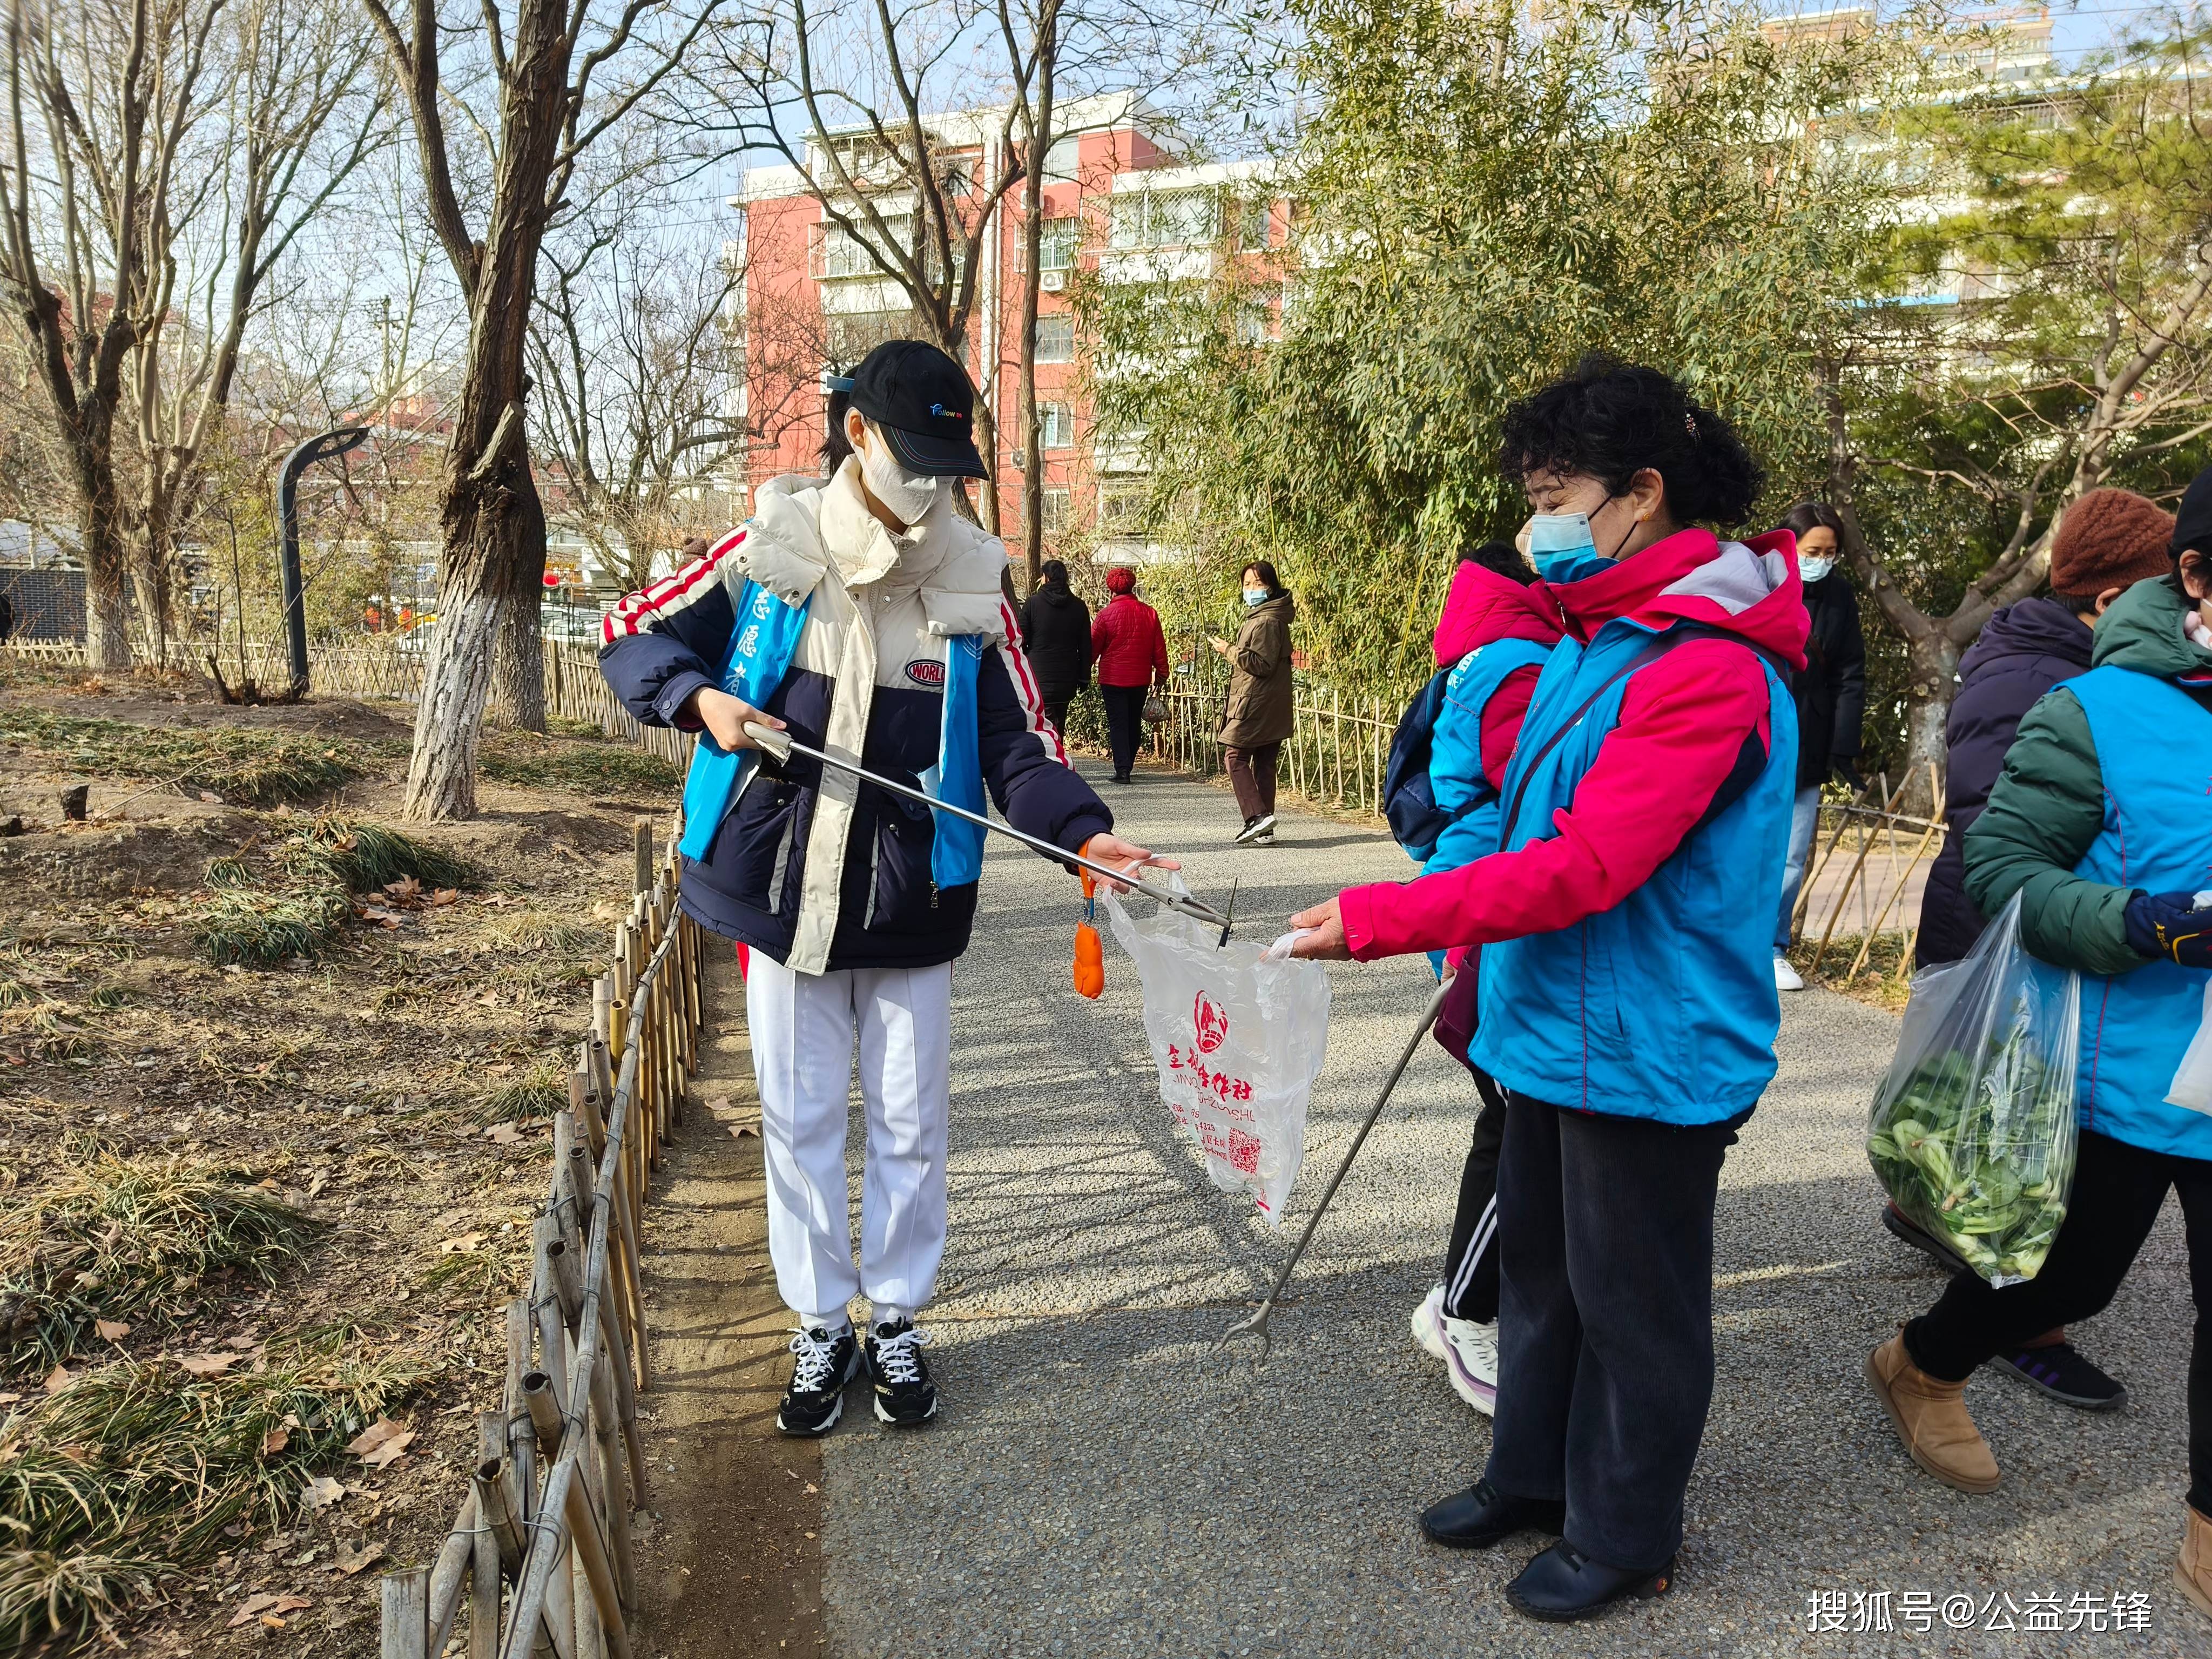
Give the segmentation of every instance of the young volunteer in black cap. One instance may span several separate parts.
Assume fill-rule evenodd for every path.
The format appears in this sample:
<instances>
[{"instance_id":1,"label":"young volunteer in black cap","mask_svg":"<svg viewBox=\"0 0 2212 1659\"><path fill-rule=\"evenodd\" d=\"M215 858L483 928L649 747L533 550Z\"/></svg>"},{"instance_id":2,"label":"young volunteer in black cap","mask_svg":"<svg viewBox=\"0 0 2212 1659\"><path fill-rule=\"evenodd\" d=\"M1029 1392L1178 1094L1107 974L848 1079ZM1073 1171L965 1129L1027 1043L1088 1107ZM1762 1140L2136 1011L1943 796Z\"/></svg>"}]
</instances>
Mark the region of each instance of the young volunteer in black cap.
<instances>
[{"instance_id":1,"label":"young volunteer in black cap","mask_svg":"<svg viewBox=\"0 0 2212 1659\"><path fill-rule=\"evenodd\" d=\"M899 1426L932 1418L939 1400L913 1317L931 1297L945 1242L951 963L966 950L977 903L981 832L796 756L779 766L744 735L747 720L786 727L808 744L860 757L866 768L980 811L986 793L1015 828L1103 861L1175 866L1111 834L1112 815L1072 767L1042 707L1000 585L1006 548L955 511L954 478L988 477L973 440L973 391L960 365L927 343L894 340L872 350L848 379L829 380L828 476L779 477L756 490L754 517L670 577L623 599L606 618L601 672L638 719L704 732L686 793L682 904L701 924L737 942L746 964L747 1020L762 1101L770 1250L781 1295L797 1317L793 1370L777 1420L787 1434L825 1434L840 1420L845 1388L866 1366L878 1419ZM860 1263L854 1262L843 1146L856 1036L867 1125ZM864 1345L856 1339L848 1305L864 1294L871 1325Z\"/></svg>"}]
</instances>

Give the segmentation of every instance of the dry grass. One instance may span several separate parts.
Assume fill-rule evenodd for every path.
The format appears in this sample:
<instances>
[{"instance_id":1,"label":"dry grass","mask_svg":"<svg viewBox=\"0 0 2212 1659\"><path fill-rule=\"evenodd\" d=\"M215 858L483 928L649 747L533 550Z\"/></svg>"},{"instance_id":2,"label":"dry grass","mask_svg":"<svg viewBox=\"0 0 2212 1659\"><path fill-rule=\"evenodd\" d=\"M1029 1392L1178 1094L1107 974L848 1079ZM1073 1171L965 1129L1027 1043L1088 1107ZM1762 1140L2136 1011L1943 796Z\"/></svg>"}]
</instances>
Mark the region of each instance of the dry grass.
<instances>
[{"instance_id":1,"label":"dry grass","mask_svg":"<svg viewBox=\"0 0 2212 1659\"><path fill-rule=\"evenodd\" d=\"M648 799L666 794L679 786L682 775L667 760L593 734L587 738L550 738L520 730L487 734L478 754L482 776L505 784L567 789L596 796L642 792Z\"/></svg>"},{"instance_id":2,"label":"dry grass","mask_svg":"<svg viewBox=\"0 0 2212 1659\"><path fill-rule=\"evenodd\" d=\"M0 708L0 741L9 741L74 770L112 776L162 781L216 794L228 802L259 805L321 796L371 770L372 760L356 745L339 739L244 726L169 727L58 714L34 705Z\"/></svg>"},{"instance_id":3,"label":"dry grass","mask_svg":"<svg viewBox=\"0 0 2212 1659\"><path fill-rule=\"evenodd\" d=\"M95 1321L173 1322L200 1304L209 1276L228 1271L270 1283L279 1270L296 1263L321 1227L265 1192L215 1170L176 1161L128 1160L84 1144L72 1166L55 1188L11 1206L0 1224L0 1368L44 1370L69 1359L93 1338Z\"/></svg>"},{"instance_id":4,"label":"dry grass","mask_svg":"<svg viewBox=\"0 0 2212 1659\"><path fill-rule=\"evenodd\" d=\"M476 1121L485 1124L549 1118L568 1103L568 1080L563 1070L550 1061L542 1060L534 1063L522 1078L501 1085L487 1095L475 1112Z\"/></svg>"},{"instance_id":5,"label":"dry grass","mask_svg":"<svg viewBox=\"0 0 2212 1659\"><path fill-rule=\"evenodd\" d=\"M198 916L194 936L200 950L216 964L270 968L298 958L316 961L341 934L352 908L351 896L412 878L428 887L460 887L481 878L469 861L381 826L326 818L278 844L264 873L240 854L216 860L208 868L208 880L216 895Z\"/></svg>"},{"instance_id":6,"label":"dry grass","mask_svg":"<svg viewBox=\"0 0 2212 1659\"><path fill-rule=\"evenodd\" d=\"M81 1640L105 1627L131 1601L152 1594L161 1575L202 1562L223 1547L227 1534L292 1516L311 1477L339 1463L345 1443L426 1377L419 1362L368 1357L356 1334L335 1328L270 1343L247 1376L195 1376L167 1362L125 1360L87 1373L35 1407L0 1419L0 1510L17 1535L9 1558L0 1564L0 1602L10 1621L0 1626L0 1648L49 1639Z\"/></svg>"},{"instance_id":7,"label":"dry grass","mask_svg":"<svg viewBox=\"0 0 2212 1659\"><path fill-rule=\"evenodd\" d=\"M1901 1012L1909 997L1910 965L1900 976L1899 969L1905 942L1901 934L1886 932L1876 934L1857 975L1850 976L1849 970L1858 955L1863 935L1855 934L1831 937L1816 972L1813 964L1817 939L1792 945L1789 957L1808 982L1893 1012Z\"/></svg>"}]
</instances>

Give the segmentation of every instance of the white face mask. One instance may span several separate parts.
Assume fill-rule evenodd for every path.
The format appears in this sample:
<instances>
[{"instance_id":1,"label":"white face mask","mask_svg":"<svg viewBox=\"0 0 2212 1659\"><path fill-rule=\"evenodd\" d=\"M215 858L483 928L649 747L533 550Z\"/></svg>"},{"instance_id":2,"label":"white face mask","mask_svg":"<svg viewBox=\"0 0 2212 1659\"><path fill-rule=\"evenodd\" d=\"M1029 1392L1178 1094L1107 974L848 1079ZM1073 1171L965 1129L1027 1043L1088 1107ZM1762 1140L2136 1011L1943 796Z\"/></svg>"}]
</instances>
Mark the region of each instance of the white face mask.
<instances>
[{"instance_id":1,"label":"white face mask","mask_svg":"<svg viewBox=\"0 0 2212 1659\"><path fill-rule=\"evenodd\" d=\"M941 477L911 471L896 459L882 434L871 423L867 428L867 441L855 447L869 490L891 514L910 527L925 518L939 496L945 482Z\"/></svg>"},{"instance_id":2,"label":"white face mask","mask_svg":"<svg viewBox=\"0 0 2212 1659\"><path fill-rule=\"evenodd\" d=\"M1832 555L1811 555L1800 553L1797 561L1802 581L1807 584L1815 583L1826 578L1834 568L1837 558Z\"/></svg>"}]
</instances>

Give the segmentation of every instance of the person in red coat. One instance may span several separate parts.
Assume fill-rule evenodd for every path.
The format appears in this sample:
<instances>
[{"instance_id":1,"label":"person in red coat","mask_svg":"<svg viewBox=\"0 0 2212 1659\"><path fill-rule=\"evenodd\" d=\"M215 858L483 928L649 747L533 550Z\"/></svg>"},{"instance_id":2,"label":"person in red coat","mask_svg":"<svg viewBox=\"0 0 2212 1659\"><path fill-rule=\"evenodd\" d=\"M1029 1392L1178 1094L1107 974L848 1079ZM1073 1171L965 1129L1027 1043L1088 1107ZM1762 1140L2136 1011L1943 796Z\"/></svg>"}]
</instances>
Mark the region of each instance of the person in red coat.
<instances>
[{"instance_id":1,"label":"person in red coat","mask_svg":"<svg viewBox=\"0 0 2212 1659\"><path fill-rule=\"evenodd\" d=\"M1115 783L1132 783L1132 769L1141 732L1142 708L1151 687L1167 684L1170 667L1164 632L1157 611L1134 596L1135 573L1125 566L1109 569L1105 580L1110 598L1092 621L1091 639L1098 680L1107 718Z\"/></svg>"}]
</instances>

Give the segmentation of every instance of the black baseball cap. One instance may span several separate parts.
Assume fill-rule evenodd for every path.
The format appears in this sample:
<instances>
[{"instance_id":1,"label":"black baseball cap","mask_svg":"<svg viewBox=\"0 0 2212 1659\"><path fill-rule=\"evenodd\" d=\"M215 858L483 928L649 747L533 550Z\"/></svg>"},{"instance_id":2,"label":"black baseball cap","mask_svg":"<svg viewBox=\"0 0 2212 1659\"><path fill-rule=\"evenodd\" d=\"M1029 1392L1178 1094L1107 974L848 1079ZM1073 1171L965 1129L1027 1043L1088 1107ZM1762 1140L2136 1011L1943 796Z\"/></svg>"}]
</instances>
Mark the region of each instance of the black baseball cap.
<instances>
[{"instance_id":1,"label":"black baseball cap","mask_svg":"<svg viewBox=\"0 0 2212 1659\"><path fill-rule=\"evenodd\" d=\"M973 439L974 392L968 375L959 363L936 346L915 340L891 340L870 350L842 387L835 379L828 383L832 390L849 389L852 406L883 431L895 453L906 466L924 475L989 477Z\"/></svg>"}]
</instances>

